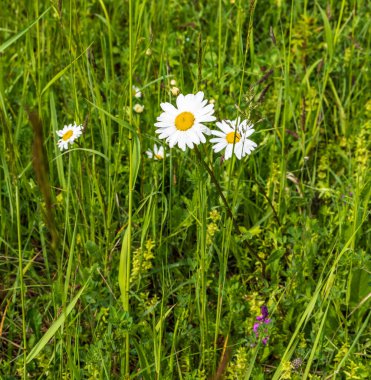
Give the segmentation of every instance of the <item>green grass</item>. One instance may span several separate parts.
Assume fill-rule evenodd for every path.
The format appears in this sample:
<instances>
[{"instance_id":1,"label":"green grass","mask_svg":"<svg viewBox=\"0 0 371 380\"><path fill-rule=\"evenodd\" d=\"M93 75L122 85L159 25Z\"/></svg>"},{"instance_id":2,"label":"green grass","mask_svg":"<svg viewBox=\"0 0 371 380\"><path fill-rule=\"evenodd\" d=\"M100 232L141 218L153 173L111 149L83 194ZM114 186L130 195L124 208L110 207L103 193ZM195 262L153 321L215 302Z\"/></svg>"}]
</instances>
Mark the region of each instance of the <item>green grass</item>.
<instances>
[{"instance_id":1,"label":"green grass","mask_svg":"<svg viewBox=\"0 0 371 380\"><path fill-rule=\"evenodd\" d=\"M369 97L370 11L366 1L226 1L56 1L29 0L25 2L5 1L0 14L0 352L0 379L367 379L370 371L370 255L370 183L369 162L371 101ZM256 126L252 138L259 146L249 157L224 161L212 151L210 142L184 152L157 139L154 124L161 111L160 102L176 102L171 92L171 79L184 94L204 91L206 99L214 99L216 119L249 118ZM56 131L73 122L84 124L84 134L63 154L58 148ZM252 329L262 305L267 305L271 320L267 327L268 345L257 339ZM144 151L162 143L169 156L159 161L149 159ZM141 88L142 99L133 97L132 85ZM144 105L143 113L133 112L134 104Z\"/></svg>"}]
</instances>

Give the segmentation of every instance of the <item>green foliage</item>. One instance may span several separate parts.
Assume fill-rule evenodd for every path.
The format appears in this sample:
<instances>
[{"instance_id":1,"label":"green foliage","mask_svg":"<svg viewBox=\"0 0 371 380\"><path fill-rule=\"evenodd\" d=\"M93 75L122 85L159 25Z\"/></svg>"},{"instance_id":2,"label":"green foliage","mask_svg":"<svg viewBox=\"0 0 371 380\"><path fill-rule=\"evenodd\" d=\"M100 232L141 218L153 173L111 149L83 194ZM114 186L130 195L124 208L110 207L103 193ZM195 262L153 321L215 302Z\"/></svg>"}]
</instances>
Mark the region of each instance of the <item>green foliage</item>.
<instances>
[{"instance_id":1,"label":"green foliage","mask_svg":"<svg viewBox=\"0 0 371 380\"><path fill-rule=\"evenodd\" d=\"M334 377L365 380L369 375L369 357L370 279L369 235L371 101L368 94L369 25L366 1L210 1L83 1L15 2L4 0L0 18L0 379L195 379L321 379ZM203 90L207 99L214 99L217 119L243 117L253 121L258 148L244 160L224 160L212 151L209 143L199 146L201 158L211 170L233 214L233 223L215 183L193 150L170 149L155 133L154 125L162 102L175 102L172 87L177 86L184 94ZM84 125L84 133L67 152L58 151L56 131L75 121ZM259 327L259 334L270 335L266 345L252 330L263 305L268 306L270 323ZM161 160L150 160L144 152L162 143L168 156ZM137 99L133 85L139 88L143 96ZM142 112L134 112L135 104L144 105Z\"/></svg>"}]
</instances>

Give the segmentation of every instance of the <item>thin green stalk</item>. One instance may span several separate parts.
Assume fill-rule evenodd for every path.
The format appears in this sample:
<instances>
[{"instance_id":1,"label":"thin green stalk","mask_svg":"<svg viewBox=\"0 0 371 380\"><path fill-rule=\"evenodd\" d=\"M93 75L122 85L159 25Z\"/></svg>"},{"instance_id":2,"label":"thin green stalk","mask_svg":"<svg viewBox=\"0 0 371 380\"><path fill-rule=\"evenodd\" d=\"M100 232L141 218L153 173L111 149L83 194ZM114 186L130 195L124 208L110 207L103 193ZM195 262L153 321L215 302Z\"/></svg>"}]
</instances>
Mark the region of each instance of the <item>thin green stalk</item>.
<instances>
[{"instance_id":1,"label":"thin green stalk","mask_svg":"<svg viewBox=\"0 0 371 380\"><path fill-rule=\"evenodd\" d=\"M218 73L219 91L220 95L222 91L222 83L221 79L222 67L222 49L223 45L222 42L222 0L219 0L218 9Z\"/></svg>"},{"instance_id":2,"label":"thin green stalk","mask_svg":"<svg viewBox=\"0 0 371 380\"><path fill-rule=\"evenodd\" d=\"M238 106L240 106L243 92L243 85L244 81L245 69L246 66L248 53L250 45L251 32L253 27L253 17L256 5L257 0L251 0L250 4L249 13L249 22L247 34L246 39L245 53L244 57L244 61L242 69L242 73L241 77L240 86Z\"/></svg>"},{"instance_id":3,"label":"thin green stalk","mask_svg":"<svg viewBox=\"0 0 371 380\"><path fill-rule=\"evenodd\" d=\"M199 221L200 221L197 247L199 254L199 263L198 278L199 286L196 287L196 293L200 317L200 323L201 345L200 349L201 353L201 361L199 367L202 368L206 363L206 353L208 345L207 340L208 331L207 320L207 312L206 277L207 273L206 262L206 217L204 208L207 203L205 190L206 188L203 178L203 174L200 169L198 190L199 196Z\"/></svg>"},{"instance_id":4,"label":"thin green stalk","mask_svg":"<svg viewBox=\"0 0 371 380\"><path fill-rule=\"evenodd\" d=\"M132 223L133 193L133 140L132 132L129 130L129 178L128 201L128 230L127 241L126 268L125 289L123 297L124 303L123 307L125 312L129 313L129 298L130 276L131 254ZM131 127L133 118L132 111L133 106L132 99L132 93L133 63L133 40L132 32L133 28L132 7L132 0L129 0L129 124ZM130 373L129 363L130 355L130 345L129 332L125 331L125 365L124 372L126 377L129 377Z\"/></svg>"},{"instance_id":5,"label":"thin green stalk","mask_svg":"<svg viewBox=\"0 0 371 380\"><path fill-rule=\"evenodd\" d=\"M19 190L18 183L16 183L16 193L15 191L16 199L17 226L18 248L19 275L20 287L21 304L22 316L22 324L23 346L23 378L26 379L27 377L26 363L27 351L27 341L26 330L25 307L25 287L23 275L23 258L22 245L21 228L20 211Z\"/></svg>"}]
</instances>

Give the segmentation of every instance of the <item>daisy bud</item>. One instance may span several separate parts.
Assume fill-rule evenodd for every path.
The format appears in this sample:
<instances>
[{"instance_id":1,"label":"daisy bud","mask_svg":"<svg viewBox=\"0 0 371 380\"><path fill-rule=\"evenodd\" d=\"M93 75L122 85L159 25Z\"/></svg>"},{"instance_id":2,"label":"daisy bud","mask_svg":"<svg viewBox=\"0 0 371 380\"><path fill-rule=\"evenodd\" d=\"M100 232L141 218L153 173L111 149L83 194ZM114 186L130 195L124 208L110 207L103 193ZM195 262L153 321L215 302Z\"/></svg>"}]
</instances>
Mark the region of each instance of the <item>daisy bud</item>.
<instances>
[{"instance_id":1,"label":"daisy bud","mask_svg":"<svg viewBox=\"0 0 371 380\"><path fill-rule=\"evenodd\" d=\"M171 88L171 92L173 96L175 96L179 95L180 91L180 90L179 88L174 86L174 87Z\"/></svg>"},{"instance_id":2,"label":"daisy bud","mask_svg":"<svg viewBox=\"0 0 371 380\"><path fill-rule=\"evenodd\" d=\"M137 113L142 113L144 109L144 106L140 104L138 104L138 103L134 105L133 110Z\"/></svg>"}]
</instances>

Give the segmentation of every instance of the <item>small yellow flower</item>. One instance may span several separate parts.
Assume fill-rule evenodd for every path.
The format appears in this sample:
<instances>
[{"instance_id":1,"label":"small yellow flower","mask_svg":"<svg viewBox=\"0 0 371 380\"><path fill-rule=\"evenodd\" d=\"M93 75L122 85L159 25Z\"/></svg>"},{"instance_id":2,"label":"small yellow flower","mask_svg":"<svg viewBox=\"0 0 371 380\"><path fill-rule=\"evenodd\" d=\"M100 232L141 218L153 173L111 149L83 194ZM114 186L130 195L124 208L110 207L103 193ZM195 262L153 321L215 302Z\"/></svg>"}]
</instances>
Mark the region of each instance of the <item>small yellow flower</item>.
<instances>
[{"instance_id":1,"label":"small yellow flower","mask_svg":"<svg viewBox=\"0 0 371 380\"><path fill-rule=\"evenodd\" d=\"M291 376L292 366L290 362L291 361L284 361L282 365L282 372L281 379L291 379Z\"/></svg>"},{"instance_id":2,"label":"small yellow flower","mask_svg":"<svg viewBox=\"0 0 371 380\"><path fill-rule=\"evenodd\" d=\"M154 242L150 239L146 243L145 250L139 248L134 251L132 263L132 267L130 279L130 283L134 283L138 278L144 275L149 272L152 267L152 261L154 257L153 249L155 246Z\"/></svg>"},{"instance_id":3,"label":"small yellow flower","mask_svg":"<svg viewBox=\"0 0 371 380\"><path fill-rule=\"evenodd\" d=\"M207 231L206 240L207 244L211 244L213 240L213 238L215 234L219 229L217 225L213 222L207 225Z\"/></svg>"},{"instance_id":4,"label":"small yellow flower","mask_svg":"<svg viewBox=\"0 0 371 380\"><path fill-rule=\"evenodd\" d=\"M64 198L63 195L63 193L61 192L56 196L56 200L58 204L62 203Z\"/></svg>"},{"instance_id":5,"label":"small yellow flower","mask_svg":"<svg viewBox=\"0 0 371 380\"><path fill-rule=\"evenodd\" d=\"M211 210L209 214L210 219L214 222L216 222L220 220L221 218L221 216L219 212L217 211L219 210L213 209L215 210Z\"/></svg>"}]
</instances>

